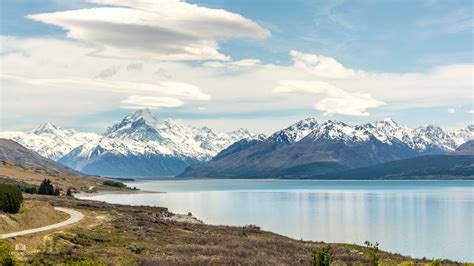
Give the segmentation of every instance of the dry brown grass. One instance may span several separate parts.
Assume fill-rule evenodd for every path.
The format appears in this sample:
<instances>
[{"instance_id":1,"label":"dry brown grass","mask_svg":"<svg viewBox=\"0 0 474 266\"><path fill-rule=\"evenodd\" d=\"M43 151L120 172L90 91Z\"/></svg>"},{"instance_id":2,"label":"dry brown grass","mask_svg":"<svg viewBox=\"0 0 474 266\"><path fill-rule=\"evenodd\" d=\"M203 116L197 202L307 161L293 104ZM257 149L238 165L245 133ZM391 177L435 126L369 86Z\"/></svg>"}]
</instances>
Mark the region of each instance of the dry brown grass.
<instances>
[{"instance_id":1,"label":"dry brown grass","mask_svg":"<svg viewBox=\"0 0 474 266\"><path fill-rule=\"evenodd\" d=\"M29 229L40 227L51 224L57 223L65 220L69 218L68 214L62 212L56 211L54 209L50 204L46 202L32 201L24 201L20 210L17 214L8 214L0 212L0 233L5 233Z\"/></svg>"},{"instance_id":2,"label":"dry brown grass","mask_svg":"<svg viewBox=\"0 0 474 266\"><path fill-rule=\"evenodd\" d=\"M86 191L93 186L100 190L121 190L119 188L102 186L101 183L106 179L89 176L71 175L60 172L50 169L41 169L32 167L15 165L9 162L4 161L0 161L0 177L4 177L21 182L27 183L27 184L39 186L42 181L46 178L50 179L54 186L59 186L65 192L70 186L79 190Z\"/></svg>"}]
</instances>

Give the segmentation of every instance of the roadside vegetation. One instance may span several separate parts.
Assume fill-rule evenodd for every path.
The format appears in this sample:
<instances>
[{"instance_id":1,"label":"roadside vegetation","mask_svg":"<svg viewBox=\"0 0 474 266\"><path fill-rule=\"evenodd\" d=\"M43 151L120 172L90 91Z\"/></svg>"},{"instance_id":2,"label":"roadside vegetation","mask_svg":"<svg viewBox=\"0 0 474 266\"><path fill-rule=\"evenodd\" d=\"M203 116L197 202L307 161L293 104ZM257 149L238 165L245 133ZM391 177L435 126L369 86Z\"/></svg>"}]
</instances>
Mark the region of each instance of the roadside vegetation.
<instances>
[{"instance_id":1,"label":"roadside vegetation","mask_svg":"<svg viewBox=\"0 0 474 266\"><path fill-rule=\"evenodd\" d=\"M13 252L13 246L9 242L3 241L0 240L0 265L5 266L11 266L18 265L18 261L16 257Z\"/></svg>"},{"instance_id":2,"label":"roadside vegetation","mask_svg":"<svg viewBox=\"0 0 474 266\"><path fill-rule=\"evenodd\" d=\"M23 201L23 197L21 191L18 186L13 185L1 184L0 185L0 211L2 211L8 213L17 213L20 209L21 205Z\"/></svg>"}]
</instances>

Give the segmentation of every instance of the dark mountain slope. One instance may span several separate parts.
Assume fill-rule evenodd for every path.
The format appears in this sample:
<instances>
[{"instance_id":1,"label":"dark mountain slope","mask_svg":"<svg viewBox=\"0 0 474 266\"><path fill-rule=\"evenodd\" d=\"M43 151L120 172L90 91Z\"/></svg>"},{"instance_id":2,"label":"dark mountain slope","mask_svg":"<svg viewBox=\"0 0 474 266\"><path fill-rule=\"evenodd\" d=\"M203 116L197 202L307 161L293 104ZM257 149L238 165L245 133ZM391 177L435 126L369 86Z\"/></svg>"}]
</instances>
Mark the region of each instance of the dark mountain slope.
<instances>
[{"instance_id":1,"label":"dark mountain slope","mask_svg":"<svg viewBox=\"0 0 474 266\"><path fill-rule=\"evenodd\" d=\"M456 149L456 151L449 153L452 155L474 155L474 139L463 144Z\"/></svg>"},{"instance_id":2,"label":"dark mountain slope","mask_svg":"<svg viewBox=\"0 0 474 266\"><path fill-rule=\"evenodd\" d=\"M474 156L468 155L427 155L408 159L393 161L362 168L348 170L340 173L323 175L317 175L310 178L319 179L429 179L433 178L438 179L451 179L455 178L466 179L474 179Z\"/></svg>"}]
</instances>

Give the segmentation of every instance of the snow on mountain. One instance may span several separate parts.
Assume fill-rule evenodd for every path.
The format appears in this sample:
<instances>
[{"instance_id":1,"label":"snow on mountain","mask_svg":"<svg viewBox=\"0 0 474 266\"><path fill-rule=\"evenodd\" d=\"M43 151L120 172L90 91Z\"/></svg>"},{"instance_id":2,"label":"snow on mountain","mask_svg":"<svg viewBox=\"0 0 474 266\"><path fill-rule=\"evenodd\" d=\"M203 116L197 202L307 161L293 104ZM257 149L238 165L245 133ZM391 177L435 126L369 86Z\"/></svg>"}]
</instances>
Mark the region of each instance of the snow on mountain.
<instances>
[{"instance_id":1,"label":"snow on mountain","mask_svg":"<svg viewBox=\"0 0 474 266\"><path fill-rule=\"evenodd\" d=\"M331 140L341 140L345 142L363 142L375 139L383 143L390 144L401 143L406 145L411 149L421 153L441 153L455 150L460 145L470 140L474 139L474 126L471 125L464 129L449 132L445 131L439 127L430 125L413 128L401 125L389 118L369 124L352 126L342 122L330 120L319 124L314 118L308 118L298 122L283 130L278 131L268 138L280 142L295 143L306 137L314 141L324 139Z\"/></svg>"},{"instance_id":2,"label":"snow on mountain","mask_svg":"<svg viewBox=\"0 0 474 266\"><path fill-rule=\"evenodd\" d=\"M158 120L148 109L144 109L127 116L107 129L100 138L82 145L73 150L59 161L73 168L90 174L109 175L119 175L115 169L111 169L111 164L118 164L125 169L129 170L133 168L136 176L148 176L171 175L177 174L190 164L209 160L219 152L238 140L257 137L259 136L244 129L242 129L228 133L218 133L209 128L199 128L182 124L172 119ZM135 169L136 166L128 165L131 161L135 161L143 169Z\"/></svg>"},{"instance_id":3,"label":"snow on mountain","mask_svg":"<svg viewBox=\"0 0 474 266\"><path fill-rule=\"evenodd\" d=\"M314 130L318 128L318 121L314 118L307 118L300 121L282 130L276 132L267 139L273 141L280 143L285 143L289 144L298 142L305 137Z\"/></svg>"},{"instance_id":4,"label":"snow on mountain","mask_svg":"<svg viewBox=\"0 0 474 266\"><path fill-rule=\"evenodd\" d=\"M219 152L231 144L241 139L257 137L257 135L246 130L242 129L228 133L216 133L212 129L204 127L200 128L184 125L171 119L160 121L147 109L144 109L127 116L107 129L102 138L89 143L84 144L81 152L79 156L90 158L98 146L103 151L107 151L115 154L128 155L128 154L141 155L155 153L177 156L191 157L203 161L210 159Z\"/></svg>"},{"instance_id":5,"label":"snow on mountain","mask_svg":"<svg viewBox=\"0 0 474 266\"><path fill-rule=\"evenodd\" d=\"M468 125L466 128L458 130L448 132L448 133L455 143L457 147L465 143L470 140L473 140L474 138L474 125Z\"/></svg>"},{"instance_id":6,"label":"snow on mountain","mask_svg":"<svg viewBox=\"0 0 474 266\"><path fill-rule=\"evenodd\" d=\"M346 142L352 141L353 142L359 142L368 141L370 137L370 132L365 127L357 126L351 126L342 122L330 120L321 124L320 124L318 128L314 130L306 137L315 140L326 139L330 140L331 139L342 140Z\"/></svg>"},{"instance_id":7,"label":"snow on mountain","mask_svg":"<svg viewBox=\"0 0 474 266\"><path fill-rule=\"evenodd\" d=\"M395 141L399 141L409 146L410 148L420 152L440 152L453 151L460 145L474 138L474 131L468 132L469 128L457 131L451 132L444 131L443 129L438 126L428 125L418 127L413 129L399 124L391 119L384 119L386 120L367 125L372 127L372 132L376 138L385 143L391 144Z\"/></svg>"},{"instance_id":8,"label":"snow on mountain","mask_svg":"<svg viewBox=\"0 0 474 266\"><path fill-rule=\"evenodd\" d=\"M44 157L54 160L57 160L67 154L73 149L85 143L99 139L100 135L93 133L89 133L77 132L71 129L63 129L49 122L41 125L37 128L27 132L13 131L0 132L0 138L4 138L14 140L27 148L36 152Z\"/></svg>"}]
</instances>

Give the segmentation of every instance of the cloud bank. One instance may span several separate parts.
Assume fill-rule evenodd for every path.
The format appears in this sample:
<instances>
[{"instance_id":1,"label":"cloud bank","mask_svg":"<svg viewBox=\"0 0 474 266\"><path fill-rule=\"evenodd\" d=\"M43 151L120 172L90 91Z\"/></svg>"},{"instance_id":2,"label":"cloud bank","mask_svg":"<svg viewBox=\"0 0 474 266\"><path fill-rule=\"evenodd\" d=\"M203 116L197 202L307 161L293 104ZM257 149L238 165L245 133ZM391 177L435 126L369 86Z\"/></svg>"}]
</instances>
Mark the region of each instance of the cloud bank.
<instances>
[{"instance_id":1,"label":"cloud bank","mask_svg":"<svg viewBox=\"0 0 474 266\"><path fill-rule=\"evenodd\" d=\"M138 0L134 1L114 0L89 0L90 3L108 6L59 12L28 15L30 19L61 27L67 31L67 37L96 45L99 49L98 54L113 57L142 58L152 58L166 60L202 60L206 59L229 60L229 56L219 53L218 40L232 38L243 38L262 39L272 35L269 31L261 27L255 22L240 15L220 9L213 9L190 4L176 0Z\"/></svg>"},{"instance_id":2,"label":"cloud bank","mask_svg":"<svg viewBox=\"0 0 474 266\"><path fill-rule=\"evenodd\" d=\"M286 80L282 81L279 81L273 92L276 93L291 93L314 94L320 96L320 98L313 106L316 110L325 111L324 115L338 114L358 116L367 116L370 114L366 109L379 107L387 104L382 101L375 99L368 93L356 92L351 93L338 88L326 82L318 81Z\"/></svg>"}]
</instances>

